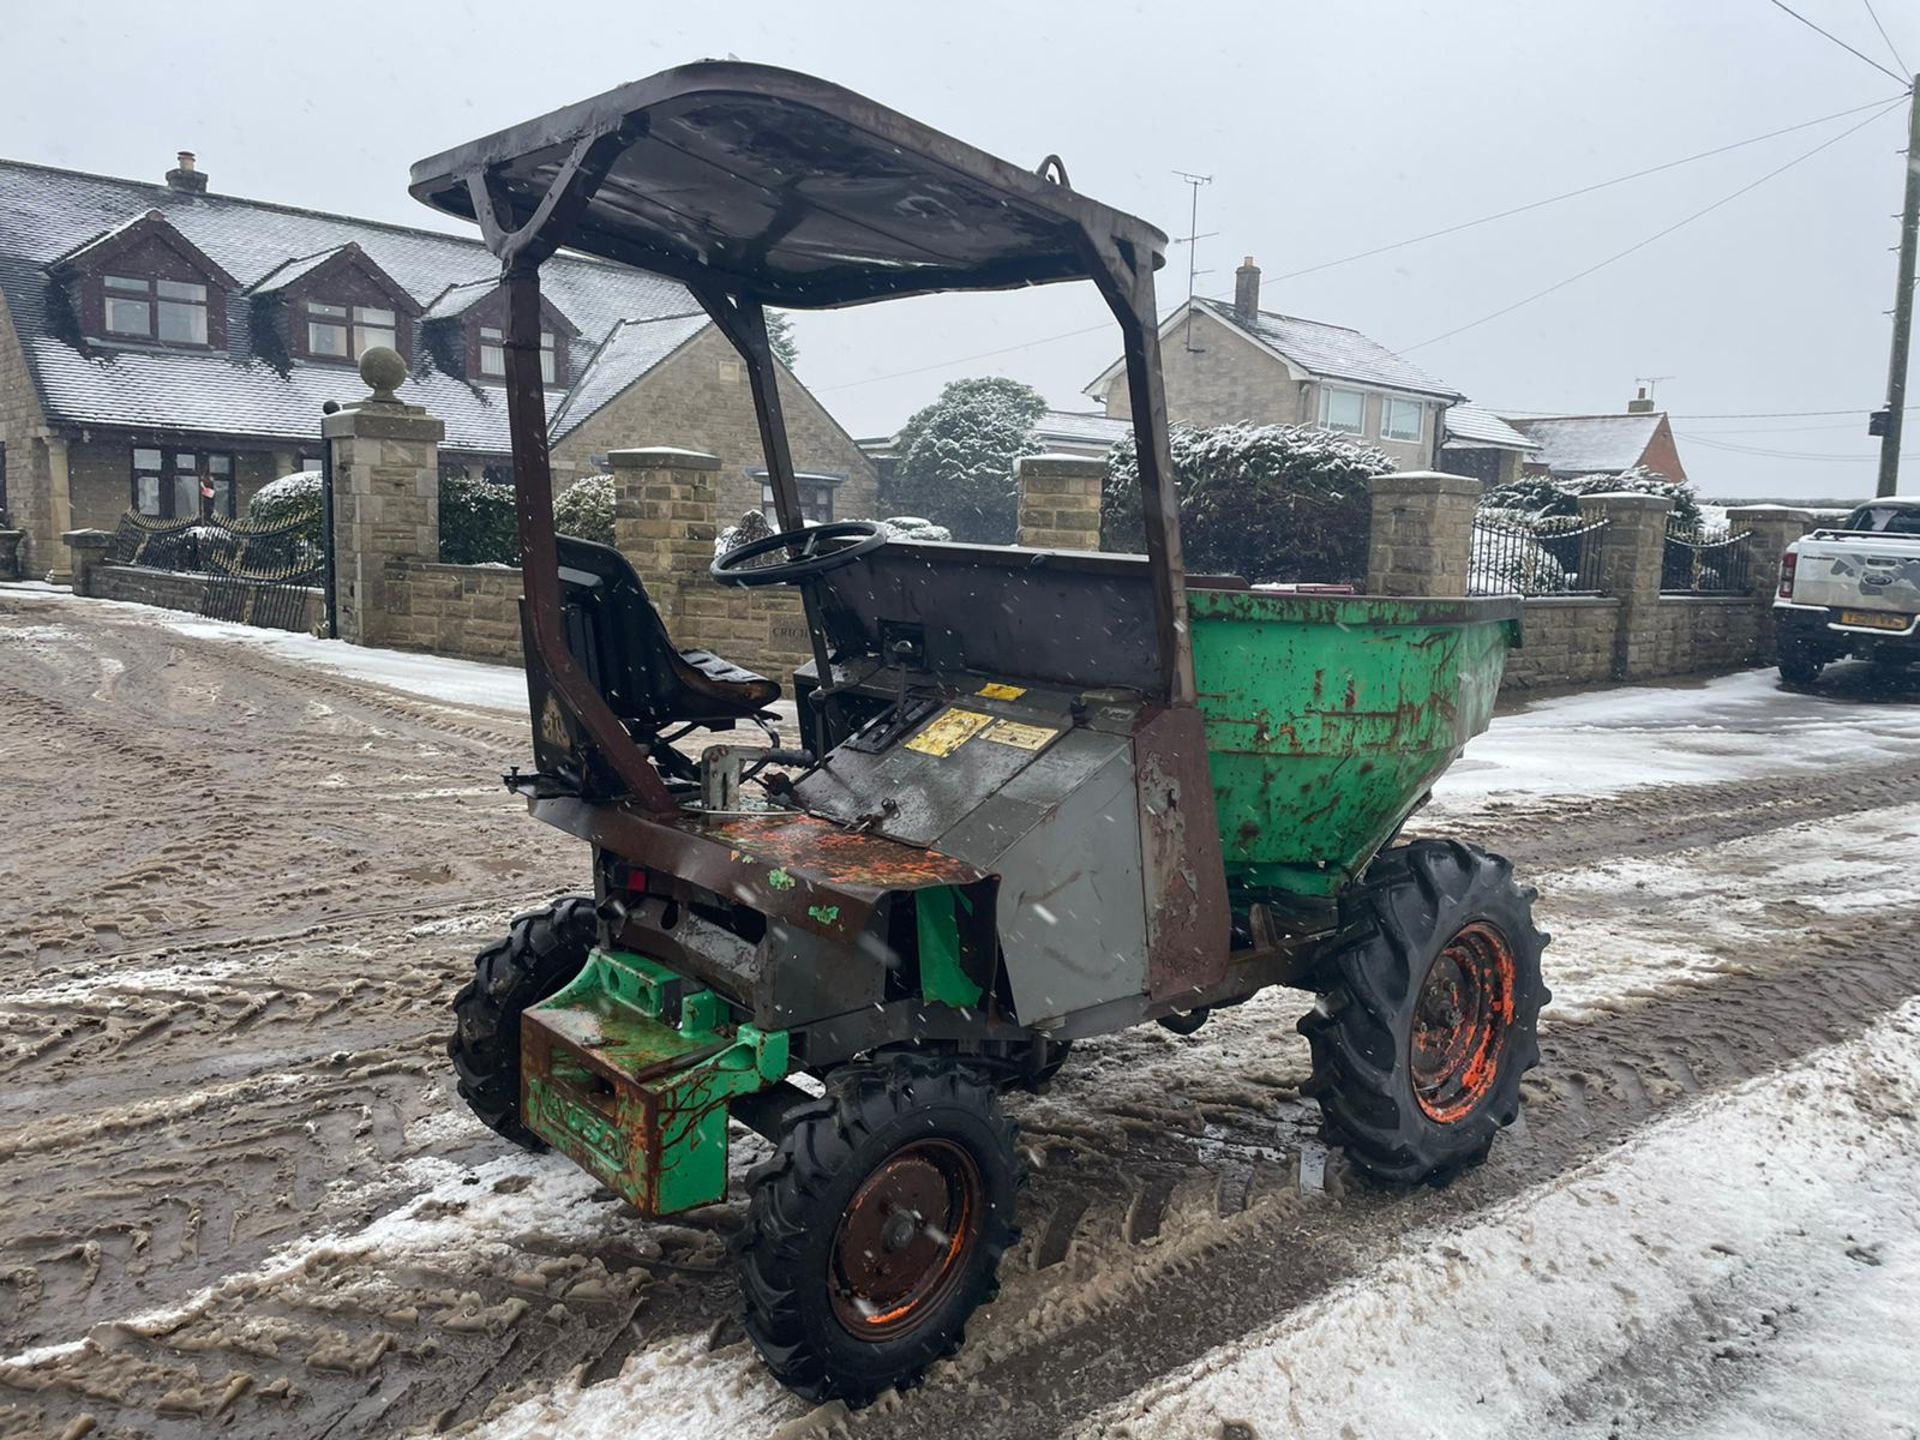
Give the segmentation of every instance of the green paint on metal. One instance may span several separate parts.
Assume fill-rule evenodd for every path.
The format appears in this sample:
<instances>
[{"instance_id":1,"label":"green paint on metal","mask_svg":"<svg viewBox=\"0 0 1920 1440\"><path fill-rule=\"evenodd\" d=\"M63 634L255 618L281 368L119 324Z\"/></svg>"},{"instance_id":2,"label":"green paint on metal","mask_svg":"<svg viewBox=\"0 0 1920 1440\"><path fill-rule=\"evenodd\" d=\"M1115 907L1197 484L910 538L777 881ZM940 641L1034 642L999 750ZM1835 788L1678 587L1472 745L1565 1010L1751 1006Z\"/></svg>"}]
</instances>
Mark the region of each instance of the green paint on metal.
<instances>
[{"instance_id":1,"label":"green paint on metal","mask_svg":"<svg viewBox=\"0 0 1920 1440\"><path fill-rule=\"evenodd\" d=\"M823 905L814 905L809 907L808 912L809 917L822 925L831 926L838 922L840 914L839 906Z\"/></svg>"},{"instance_id":2,"label":"green paint on metal","mask_svg":"<svg viewBox=\"0 0 1920 1440\"><path fill-rule=\"evenodd\" d=\"M926 1000L959 1008L975 1007L982 997L982 988L966 974L962 965L956 899L971 913L971 902L953 887L920 889L915 898L919 969L922 995Z\"/></svg>"},{"instance_id":3,"label":"green paint on metal","mask_svg":"<svg viewBox=\"0 0 1920 1440\"><path fill-rule=\"evenodd\" d=\"M1517 607L1513 602L1371 597L1298 597L1270 592L1195 590L1189 598L1199 705L1205 717L1217 812L1229 876L1240 883L1324 896L1336 893L1398 829L1417 802L1491 717L1508 647L1518 643Z\"/></svg>"},{"instance_id":4,"label":"green paint on metal","mask_svg":"<svg viewBox=\"0 0 1920 1440\"><path fill-rule=\"evenodd\" d=\"M785 891L795 887L796 881L782 868L777 868L770 871L768 875L768 883L775 889Z\"/></svg>"},{"instance_id":5,"label":"green paint on metal","mask_svg":"<svg viewBox=\"0 0 1920 1440\"><path fill-rule=\"evenodd\" d=\"M719 1200L726 1192L728 1104L784 1079L790 1064L788 1034L744 1024L731 1027L723 1000L646 956L595 949L581 975L551 999L527 1011L523 1020L523 1113L530 1128L649 1215L667 1215Z\"/></svg>"}]
</instances>

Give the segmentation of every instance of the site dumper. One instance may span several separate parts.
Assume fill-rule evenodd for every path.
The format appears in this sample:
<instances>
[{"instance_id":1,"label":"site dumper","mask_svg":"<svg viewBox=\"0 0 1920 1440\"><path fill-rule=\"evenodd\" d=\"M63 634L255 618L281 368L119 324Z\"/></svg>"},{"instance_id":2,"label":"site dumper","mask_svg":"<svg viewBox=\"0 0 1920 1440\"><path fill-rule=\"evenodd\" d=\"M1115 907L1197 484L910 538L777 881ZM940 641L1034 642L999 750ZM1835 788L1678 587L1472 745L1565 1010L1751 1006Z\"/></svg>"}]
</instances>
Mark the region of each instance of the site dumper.
<instances>
[{"instance_id":1,"label":"site dumper","mask_svg":"<svg viewBox=\"0 0 1920 1440\"><path fill-rule=\"evenodd\" d=\"M520 919L459 994L451 1050L461 1092L484 1121L517 1144L558 1149L651 1216L722 1200L732 1120L768 1136L776 1153L753 1171L736 1256L747 1331L777 1376L801 1393L861 1404L955 1350L1013 1240L1022 1167L998 1092L1048 1080L1076 1040L1155 1020L1181 1032L1277 983L1311 990L1312 1083L1331 1135L1360 1169L1388 1181L1438 1181L1479 1160L1517 1113L1521 1075L1536 1062L1542 938L1506 861L1455 841L1393 842L1433 782L1488 719L1519 613L1511 601L1292 594L1184 572L1168 452L1153 285L1166 237L1074 191L1056 159L1029 173L826 82L760 66L706 62L669 71L420 163L411 188L426 204L478 222L503 267L534 770L508 777L534 814L592 846L594 892ZM908 296L1070 281L1093 283L1121 329L1142 487L1145 556L900 541L868 522L803 523L763 307L828 308ZM717 585L799 587L814 659L792 676L800 733L773 733L778 683L672 642L635 569L615 549L554 535L540 358L539 264L561 244L681 281L740 353L753 392L780 532L714 561ZM768 746L678 747L690 731L766 730Z\"/></svg>"}]
</instances>

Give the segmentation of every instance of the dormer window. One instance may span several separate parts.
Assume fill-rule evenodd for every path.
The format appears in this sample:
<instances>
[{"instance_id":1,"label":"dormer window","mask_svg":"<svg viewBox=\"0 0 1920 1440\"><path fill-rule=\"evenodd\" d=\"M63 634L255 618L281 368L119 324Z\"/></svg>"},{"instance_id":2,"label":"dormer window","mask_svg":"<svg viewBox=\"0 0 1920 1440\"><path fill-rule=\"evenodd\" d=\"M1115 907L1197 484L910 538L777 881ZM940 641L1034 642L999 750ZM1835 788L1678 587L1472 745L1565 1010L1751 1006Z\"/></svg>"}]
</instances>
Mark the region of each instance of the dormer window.
<instances>
[{"instance_id":1,"label":"dormer window","mask_svg":"<svg viewBox=\"0 0 1920 1440\"><path fill-rule=\"evenodd\" d=\"M308 354L314 358L357 360L370 348L378 346L399 350L397 318L394 309L355 305L350 306L310 300L305 302Z\"/></svg>"},{"instance_id":2,"label":"dormer window","mask_svg":"<svg viewBox=\"0 0 1920 1440\"><path fill-rule=\"evenodd\" d=\"M109 337L152 340L171 345L206 346L209 342L208 306L209 294L207 285L172 280L140 278L108 274L102 278L105 330Z\"/></svg>"},{"instance_id":3,"label":"dormer window","mask_svg":"<svg viewBox=\"0 0 1920 1440\"><path fill-rule=\"evenodd\" d=\"M502 328L482 326L479 331L479 367L482 378L505 379L504 336ZM554 332L544 331L540 334L541 352L541 376L543 384L552 386L558 383L557 338Z\"/></svg>"}]
</instances>

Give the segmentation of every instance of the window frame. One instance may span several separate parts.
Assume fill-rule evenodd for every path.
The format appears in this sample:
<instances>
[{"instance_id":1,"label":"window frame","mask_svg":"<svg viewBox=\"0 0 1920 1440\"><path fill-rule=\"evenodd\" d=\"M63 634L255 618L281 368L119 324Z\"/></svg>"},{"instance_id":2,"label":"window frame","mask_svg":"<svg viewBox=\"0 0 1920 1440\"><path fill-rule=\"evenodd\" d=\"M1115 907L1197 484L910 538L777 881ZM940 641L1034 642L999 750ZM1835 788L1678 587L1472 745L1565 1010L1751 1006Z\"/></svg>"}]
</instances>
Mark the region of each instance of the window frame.
<instances>
[{"instance_id":1,"label":"window frame","mask_svg":"<svg viewBox=\"0 0 1920 1440\"><path fill-rule=\"evenodd\" d=\"M1318 427L1334 434L1363 436L1367 434L1367 391L1341 386L1321 384ZM1352 429L1336 424L1332 417L1332 402L1335 395L1357 399L1359 410L1357 423Z\"/></svg>"},{"instance_id":2,"label":"window frame","mask_svg":"<svg viewBox=\"0 0 1920 1440\"><path fill-rule=\"evenodd\" d=\"M485 383L505 383L505 324L498 325L476 324L474 341L476 378ZM561 388L561 356L560 337L557 331L543 329L540 333L542 352L542 383L545 388ZM499 369L489 368L488 361L490 353L499 355Z\"/></svg>"},{"instance_id":3,"label":"window frame","mask_svg":"<svg viewBox=\"0 0 1920 1440\"><path fill-rule=\"evenodd\" d=\"M835 493L847 480L848 476L821 472L800 472L795 475L796 488L800 492L802 518L813 524L834 524ZM761 488L761 514L778 532L780 521L774 499L770 473L765 468L755 468L748 471L750 478L758 482ZM817 504L809 507L809 491ZM816 509L824 509L823 515L815 513Z\"/></svg>"},{"instance_id":4,"label":"window frame","mask_svg":"<svg viewBox=\"0 0 1920 1440\"><path fill-rule=\"evenodd\" d=\"M1402 443L1419 443L1425 439L1426 404L1413 397L1387 394L1382 396L1381 419L1379 433L1381 439ZM1395 407L1412 407L1416 418L1413 434L1396 433L1391 427Z\"/></svg>"},{"instance_id":5,"label":"window frame","mask_svg":"<svg viewBox=\"0 0 1920 1440\"><path fill-rule=\"evenodd\" d=\"M153 519L203 519L212 516L229 519L236 517L238 497L238 470L236 452L140 444L129 446L129 511ZM191 515L179 514L180 482L191 481L194 507ZM155 508L149 511L141 506L141 484L143 477L154 481ZM157 463L149 467L141 463L142 454L156 455ZM210 487L215 493L208 497L200 492ZM191 463L183 467L179 462L183 458Z\"/></svg>"},{"instance_id":6,"label":"window frame","mask_svg":"<svg viewBox=\"0 0 1920 1440\"><path fill-rule=\"evenodd\" d=\"M402 312L395 305L379 306L363 304L350 300L330 300L318 295L307 295L298 298L300 321L304 328L304 358L324 363L356 365L366 350L376 345L384 345L405 356ZM341 334L344 351L322 350L315 342L316 331L337 331ZM386 316L385 320L376 320L372 316Z\"/></svg>"},{"instance_id":7,"label":"window frame","mask_svg":"<svg viewBox=\"0 0 1920 1440\"><path fill-rule=\"evenodd\" d=\"M156 275L129 275L104 270L99 276L101 339L113 343L136 343L176 349L205 350L214 348L214 305L224 302L224 292L207 280L183 281ZM198 338L168 338L162 334L163 313L183 311L198 317ZM116 305L137 307L144 315L144 327L137 330L116 328L113 317ZM161 288L171 286L200 292L198 296L163 294Z\"/></svg>"}]
</instances>

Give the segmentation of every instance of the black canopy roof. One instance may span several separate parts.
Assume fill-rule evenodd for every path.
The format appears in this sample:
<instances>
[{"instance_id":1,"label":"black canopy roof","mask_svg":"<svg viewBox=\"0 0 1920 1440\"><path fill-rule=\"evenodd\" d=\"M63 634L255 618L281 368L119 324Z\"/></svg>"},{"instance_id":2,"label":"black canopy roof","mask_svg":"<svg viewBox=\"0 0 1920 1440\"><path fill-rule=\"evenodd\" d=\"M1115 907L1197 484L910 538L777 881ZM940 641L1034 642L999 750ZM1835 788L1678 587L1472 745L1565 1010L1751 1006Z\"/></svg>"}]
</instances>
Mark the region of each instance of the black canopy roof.
<instances>
[{"instance_id":1,"label":"black canopy roof","mask_svg":"<svg viewBox=\"0 0 1920 1440\"><path fill-rule=\"evenodd\" d=\"M784 308L824 308L940 291L1006 288L1089 277L1100 265L1091 247L1115 241L1161 266L1167 238L1150 224L1074 193L1066 185L1010 164L841 87L789 70L730 62L701 62L671 69L421 161L413 167L410 191L427 205L464 218L476 219L468 179L485 175L515 227L533 221L570 160L597 136L582 209L553 209L554 243Z\"/></svg>"}]
</instances>

